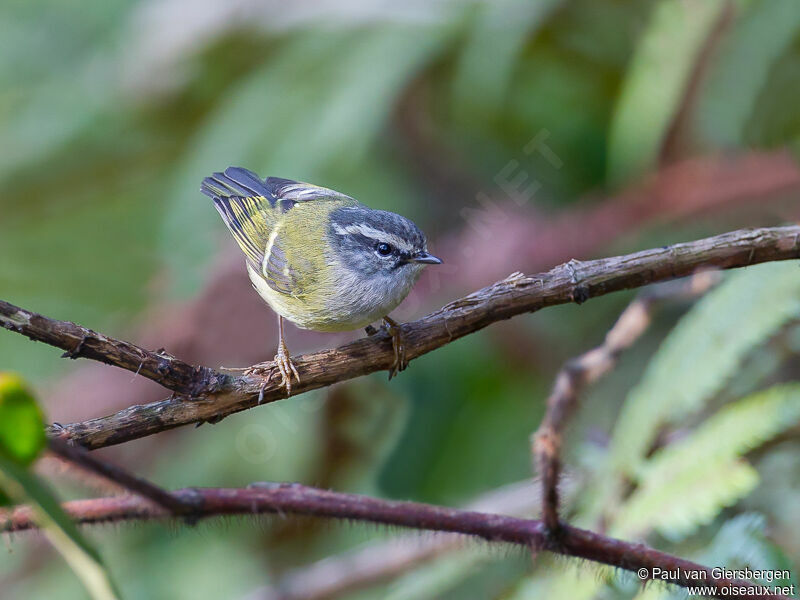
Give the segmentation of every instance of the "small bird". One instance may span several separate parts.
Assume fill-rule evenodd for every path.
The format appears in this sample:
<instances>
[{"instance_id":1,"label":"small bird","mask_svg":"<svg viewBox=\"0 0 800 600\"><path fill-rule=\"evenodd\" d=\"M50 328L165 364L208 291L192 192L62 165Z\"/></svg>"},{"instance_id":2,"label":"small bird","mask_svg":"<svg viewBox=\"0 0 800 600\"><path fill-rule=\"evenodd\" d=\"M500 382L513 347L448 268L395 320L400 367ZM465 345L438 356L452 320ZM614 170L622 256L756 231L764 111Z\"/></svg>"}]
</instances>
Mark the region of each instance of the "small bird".
<instances>
[{"instance_id":1,"label":"small bird","mask_svg":"<svg viewBox=\"0 0 800 600\"><path fill-rule=\"evenodd\" d=\"M292 377L300 381L284 340L283 319L287 319L301 328L326 332L335 332L360 328L382 319L392 339L394 359L389 378L407 366L401 326L387 315L406 297L426 264L441 264L441 260L428 252L425 236L412 221L395 213L372 209L339 192L309 184L276 177L261 178L245 168L229 167L225 171L203 179L201 192L212 198L218 211L246 258L246 268L255 290L278 315L279 339L275 363L287 393L291 394Z\"/></svg>"}]
</instances>

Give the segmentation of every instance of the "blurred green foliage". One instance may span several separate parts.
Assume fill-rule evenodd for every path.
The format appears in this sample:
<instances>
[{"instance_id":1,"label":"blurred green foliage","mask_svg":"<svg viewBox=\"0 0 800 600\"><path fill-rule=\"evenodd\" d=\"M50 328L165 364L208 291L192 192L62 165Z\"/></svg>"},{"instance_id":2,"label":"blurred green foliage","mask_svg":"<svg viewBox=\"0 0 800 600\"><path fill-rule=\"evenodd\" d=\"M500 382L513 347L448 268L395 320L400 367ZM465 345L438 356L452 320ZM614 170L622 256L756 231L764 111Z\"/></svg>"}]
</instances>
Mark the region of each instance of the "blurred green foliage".
<instances>
[{"instance_id":1,"label":"blurred green foliage","mask_svg":"<svg viewBox=\"0 0 800 600\"><path fill-rule=\"evenodd\" d=\"M618 469L634 477L664 422L679 423L703 406L737 370L753 347L772 337L790 320L800 315L800 278L795 277L797 266L791 263L776 263L732 274L722 286L699 302L692 313L683 318L665 341L658 355L650 362L640 383L632 390L615 427L615 442L612 449ZM737 315L737 326L731 326L733 313Z\"/></svg>"},{"instance_id":2,"label":"blurred green foliage","mask_svg":"<svg viewBox=\"0 0 800 600\"><path fill-rule=\"evenodd\" d=\"M498 0L438 0L422 3L271 3L247 0L238 10L228 3L88 1L78 5L52 0L8 0L0 11L0 298L53 317L72 320L112 335L133 335L144 312L196 297L207 283L226 234L197 187L203 176L232 164L341 189L369 204L412 216L435 241L466 227L458 211L476 203L463 189L498 191L495 176L512 159L541 186L534 208L568 213L580 199L620 189L657 168L680 120L684 145L694 152L739 152L797 145L800 135L800 11L795 0ZM800 506L796 430L800 290L796 264L769 265L733 274L684 317L673 307L608 381L589 392L570 438L569 461L582 488L569 518L593 529L602 520L611 530L713 565L799 565L800 545L787 534ZM389 386L379 376L231 417L220 424L128 445L129 465L168 487L245 484L255 479L297 480L352 491L456 504L484 490L530 475L528 436L538 423L553 375L565 359L596 344L630 296L622 294L517 320L517 327L473 335L419 360ZM126 598L240 597L282 571L386 535L372 527L276 519L230 521L170 531L159 525L93 530ZM668 596L672 591L653 587L640 593L630 580L544 558L531 573L527 561L478 546L430 563L393 583L360 593L359 598L622 598ZM23 536L0 566L3 598L84 597L60 562L36 563L36 541ZM55 350L8 333L0 336L0 369L17 371L44 389L70 366ZM695 222L680 231L642 231L615 241L615 252L694 237L714 228ZM543 131L562 168L523 147ZM497 257L506 272L530 269L514 255Z\"/></svg>"},{"instance_id":3,"label":"blurred green foliage","mask_svg":"<svg viewBox=\"0 0 800 600\"><path fill-rule=\"evenodd\" d=\"M49 490L27 468L45 447L44 419L41 410L25 382L17 375L0 372L0 505L6 504L9 500L16 504L27 503L33 508L35 520L47 538L59 551L82 581L93 600L116 600L118 596L96 550L86 542L71 519L67 516Z\"/></svg>"},{"instance_id":4,"label":"blurred green foliage","mask_svg":"<svg viewBox=\"0 0 800 600\"><path fill-rule=\"evenodd\" d=\"M764 331L758 332L758 315L768 315L780 322L800 319L800 288L796 284L796 263L764 265L729 275L726 281L697 304L663 342L636 388L627 397L605 454L583 460L591 472L572 520L585 526L602 521L609 535L626 539L647 539L657 532L670 550L681 556L693 556L709 566L771 564L770 569L787 568L794 563L775 542L765 539L766 524L760 519L756 538L748 534L735 542L743 555L723 557L719 536L728 535L736 516L725 512L758 486L761 478L746 456L788 429L796 428L800 417L800 386L796 383L773 385L781 361L749 381L755 387L768 386L746 397L720 405L719 399L733 376L734 368L750 355L783 351L766 345ZM554 575L530 576L520 583L515 598L544 597L595 598L615 589L613 597L632 597L634 588L626 592L626 578L604 568L578 577L568 569ZM654 452L652 439L646 446L652 451L642 454L643 436L651 435L665 408L679 429L673 439L661 441ZM769 291L775 292L775 306L751 304L749 294ZM670 598L673 590L658 588L645 590L640 598ZM757 561L751 555L761 552L769 558ZM779 335L777 326L771 327L770 338ZM716 328L723 321L728 324L724 330ZM684 367L675 366L676 361L687 363ZM637 428L636 414L642 419ZM694 367L703 364L702 373Z\"/></svg>"},{"instance_id":5,"label":"blurred green foliage","mask_svg":"<svg viewBox=\"0 0 800 600\"><path fill-rule=\"evenodd\" d=\"M674 0L658 3L632 57L616 108L609 136L608 170L610 179L616 182L625 181L651 168L656 162L667 134L684 98L700 54L726 5L725 0L710 0L706 2L685 2Z\"/></svg>"}]
</instances>

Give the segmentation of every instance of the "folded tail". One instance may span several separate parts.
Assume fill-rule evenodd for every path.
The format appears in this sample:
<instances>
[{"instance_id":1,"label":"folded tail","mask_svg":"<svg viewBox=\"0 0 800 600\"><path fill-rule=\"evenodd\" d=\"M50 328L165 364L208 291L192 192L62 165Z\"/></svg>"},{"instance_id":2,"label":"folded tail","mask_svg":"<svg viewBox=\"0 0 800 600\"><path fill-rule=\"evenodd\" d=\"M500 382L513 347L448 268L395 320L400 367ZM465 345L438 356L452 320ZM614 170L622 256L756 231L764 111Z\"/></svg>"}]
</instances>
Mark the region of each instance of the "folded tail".
<instances>
[{"instance_id":1,"label":"folded tail","mask_svg":"<svg viewBox=\"0 0 800 600\"><path fill-rule=\"evenodd\" d=\"M222 173L218 172L204 179L201 185L201 192L212 198L216 202L218 198L259 196L264 198L274 205L275 197L274 193L267 186L265 181L261 179L253 172L241 167L229 167Z\"/></svg>"}]
</instances>

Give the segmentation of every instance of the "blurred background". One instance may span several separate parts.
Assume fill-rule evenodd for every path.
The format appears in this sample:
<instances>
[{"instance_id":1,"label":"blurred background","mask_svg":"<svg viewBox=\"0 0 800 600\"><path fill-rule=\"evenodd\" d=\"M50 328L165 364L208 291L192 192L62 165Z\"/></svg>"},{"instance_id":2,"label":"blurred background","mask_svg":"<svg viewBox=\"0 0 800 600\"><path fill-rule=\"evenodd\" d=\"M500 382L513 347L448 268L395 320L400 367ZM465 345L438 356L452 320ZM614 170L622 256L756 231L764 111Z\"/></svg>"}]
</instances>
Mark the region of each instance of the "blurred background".
<instances>
[{"instance_id":1,"label":"blurred background","mask_svg":"<svg viewBox=\"0 0 800 600\"><path fill-rule=\"evenodd\" d=\"M535 274L567 260L609 256L750 226L782 224L800 218L800 4L794 0L416 0L412 1L118 0L71 2L6 0L0 8L0 299L208 366L242 366L269 359L275 352L275 317L251 289L239 251L199 186L202 177L231 165L327 186L416 220L445 264L428 272L394 316L407 321L515 271ZM794 569L800 564L800 427L800 360L800 269L788 262L733 273L698 303L672 302L661 307L651 328L613 374L586 392L568 435L565 512L573 522L715 565ZM486 508L536 515L537 494L510 485L530 477L529 437L538 425L553 378L565 360L598 344L633 293L620 293L503 322L419 359L389 384L381 373L232 416L217 425L185 428L99 452L164 486L243 486L252 481L285 480L386 497L463 506L480 498ZM126 598L271 598L280 584L295 598L666 598L679 593L656 585L641 592L635 578L568 561L481 544L418 533L406 541L412 560L392 569L402 552L385 541L401 532L351 523L266 517L216 520L198 525L130 524L87 528ZM19 372L35 385L51 421L74 422L163 398L169 393L128 372L59 357L60 352L11 333L1 333L0 370ZM0 599L84 598L81 584L40 536L27 534L5 539L0 560ZM65 499L115 491L50 459L38 465ZM365 548L385 569L371 580L354 579L338 590L329 584L355 563L334 563L326 574L314 562ZM362 334L313 334L289 327L287 341L294 354L338 345Z\"/></svg>"}]
</instances>

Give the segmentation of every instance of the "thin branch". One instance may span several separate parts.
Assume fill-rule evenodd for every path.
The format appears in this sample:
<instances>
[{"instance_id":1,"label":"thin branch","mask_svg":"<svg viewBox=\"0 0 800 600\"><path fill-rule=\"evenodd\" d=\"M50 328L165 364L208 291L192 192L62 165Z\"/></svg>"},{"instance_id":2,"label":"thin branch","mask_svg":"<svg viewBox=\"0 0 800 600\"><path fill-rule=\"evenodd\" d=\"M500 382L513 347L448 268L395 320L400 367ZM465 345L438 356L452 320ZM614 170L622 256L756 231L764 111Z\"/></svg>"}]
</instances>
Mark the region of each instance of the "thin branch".
<instances>
[{"instance_id":1,"label":"thin branch","mask_svg":"<svg viewBox=\"0 0 800 600\"><path fill-rule=\"evenodd\" d=\"M532 276L516 274L449 304L420 320L403 325L407 359L413 359L496 322L550 306L572 302L581 303L591 298L613 292L689 275L701 268L733 268L771 261L800 258L800 225L735 231L709 238L620 256L583 262L572 260L545 273ZM66 350L67 356L92 358L139 373L190 399L174 398L129 408L110 416L68 425L63 428L71 439L90 449L121 443L191 423L215 422L230 414L286 397L277 380L269 381L265 377L228 375L203 367L194 367L163 352L150 352L70 323L47 318L0 301L0 326ZM302 383L292 387L299 393L388 368L394 360L388 335L380 334L336 348L294 358Z\"/></svg>"},{"instance_id":2,"label":"thin branch","mask_svg":"<svg viewBox=\"0 0 800 600\"><path fill-rule=\"evenodd\" d=\"M339 555L327 557L311 564L300 567L282 576L276 584L256 589L246 595L246 600L331 600L395 577L444 554L464 548L466 539L459 534L441 534L421 539L419 535L408 534L368 543ZM467 510L496 513L514 516L531 516L536 507L535 499L540 493L540 483L531 481L524 481L504 486L483 495L467 506Z\"/></svg>"},{"instance_id":3,"label":"thin branch","mask_svg":"<svg viewBox=\"0 0 800 600\"><path fill-rule=\"evenodd\" d=\"M419 529L458 533L481 538L491 542L502 542L524 546L535 552L547 551L601 563L635 572L642 570L652 573L655 567L678 575L667 582L686 587L698 584L690 575L700 572L705 574L703 585L714 587L721 598L725 586L753 586L748 582L713 577L712 569L656 550L643 545L615 539L571 526L563 526L557 538L549 536L544 521L455 509L418 503L387 500L334 492L295 484L264 483L241 489L190 488L171 492L179 501L194 504L197 518L212 516L271 513L305 515L363 521ZM119 496L106 498L66 502L63 507L78 523L86 523L167 518L171 513L137 496ZM18 531L36 528L31 510L27 507L18 507L10 511L0 511L0 532ZM776 594L762 597L785 598Z\"/></svg>"},{"instance_id":4,"label":"thin branch","mask_svg":"<svg viewBox=\"0 0 800 600\"><path fill-rule=\"evenodd\" d=\"M205 367L195 367L172 356L163 349L152 352L125 341L118 340L73 323L54 319L28 311L0 300L0 326L19 333L35 341L39 341L64 350L62 358L86 358L122 368L157 382L176 393L190 396L212 394L224 387L228 377Z\"/></svg>"},{"instance_id":5,"label":"thin branch","mask_svg":"<svg viewBox=\"0 0 800 600\"><path fill-rule=\"evenodd\" d=\"M542 519L552 533L560 528L558 512L559 506L558 482L560 471L560 454L566 422L574 410L580 393L588 385L595 382L615 367L622 352L631 347L649 326L655 304L666 299L691 298L704 293L720 279L717 271L701 271L685 281L677 281L641 294L625 309L607 334L602 344L577 357L570 359L556 376L554 387L547 401L546 413L532 439L532 451L539 474L542 478Z\"/></svg>"},{"instance_id":6,"label":"thin branch","mask_svg":"<svg viewBox=\"0 0 800 600\"><path fill-rule=\"evenodd\" d=\"M84 469L101 476L121 486L127 490L151 501L157 505L175 515L188 515L194 511L194 505L186 502L167 491L144 479L132 474L118 466L102 460L91 454L85 449L61 438L51 437L48 442L49 450L64 459Z\"/></svg>"}]
</instances>

